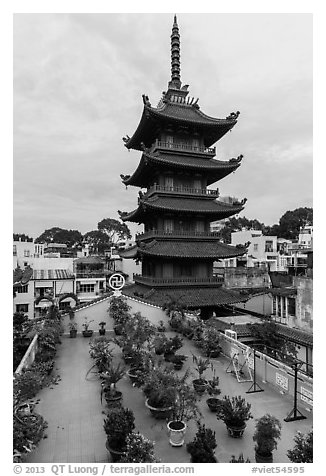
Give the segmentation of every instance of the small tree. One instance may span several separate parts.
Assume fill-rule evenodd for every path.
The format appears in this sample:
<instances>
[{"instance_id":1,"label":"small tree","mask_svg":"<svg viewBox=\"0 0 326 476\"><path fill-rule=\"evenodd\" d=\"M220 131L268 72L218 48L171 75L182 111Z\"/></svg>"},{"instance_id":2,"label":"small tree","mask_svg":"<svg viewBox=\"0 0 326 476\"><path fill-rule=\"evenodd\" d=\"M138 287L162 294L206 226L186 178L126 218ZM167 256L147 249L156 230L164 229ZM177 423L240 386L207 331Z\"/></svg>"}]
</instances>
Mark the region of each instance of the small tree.
<instances>
[{"instance_id":1,"label":"small tree","mask_svg":"<svg viewBox=\"0 0 326 476\"><path fill-rule=\"evenodd\" d=\"M313 463L313 430L311 429L306 435L298 431L294 438L295 445L293 449L288 451L287 455L291 462L296 463Z\"/></svg>"},{"instance_id":2,"label":"small tree","mask_svg":"<svg viewBox=\"0 0 326 476\"><path fill-rule=\"evenodd\" d=\"M125 455L121 458L120 463L157 463L161 461L155 457L154 450L154 443L145 437L141 434L132 432L134 433L130 433L126 440L126 451Z\"/></svg>"},{"instance_id":3,"label":"small tree","mask_svg":"<svg viewBox=\"0 0 326 476\"><path fill-rule=\"evenodd\" d=\"M124 325L130 317L130 312L129 312L131 308L128 304L126 298L122 296L118 297L117 296L113 296L110 301L108 311L110 315L114 320L116 324L120 325Z\"/></svg>"},{"instance_id":4,"label":"small tree","mask_svg":"<svg viewBox=\"0 0 326 476\"><path fill-rule=\"evenodd\" d=\"M256 421L256 427L253 439L256 443L255 449L258 454L262 456L268 456L272 454L273 450L277 448L277 440L279 440L281 436L281 424L279 420L275 417L269 414L267 414L262 417Z\"/></svg>"}]
</instances>

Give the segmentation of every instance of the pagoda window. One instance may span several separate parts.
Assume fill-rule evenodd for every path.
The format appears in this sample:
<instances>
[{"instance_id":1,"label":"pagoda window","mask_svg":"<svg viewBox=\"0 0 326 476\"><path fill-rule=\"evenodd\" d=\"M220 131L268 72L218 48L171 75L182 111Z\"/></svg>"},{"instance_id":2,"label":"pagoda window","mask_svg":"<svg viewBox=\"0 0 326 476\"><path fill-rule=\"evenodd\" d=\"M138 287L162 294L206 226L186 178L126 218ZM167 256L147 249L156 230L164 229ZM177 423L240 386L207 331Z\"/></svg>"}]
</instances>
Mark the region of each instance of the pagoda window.
<instances>
[{"instance_id":1,"label":"pagoda window","mask_svg":"<svg viewBox=\"0 0 326 476\"><path fill-rule=\"evenodd\" d=\"M174 224L173 219L164 219L164 232L168 233L172 233L174 228Z\"/></svg>"},{"instance_id":2,"label":"pagoda window","mask_svg":"<svg viewBox=\"0 0 326 476\"><path fill-rule=\"evenodd\" d=\"M173 263L171 262L167 262L163 264L163 278L172 278L173 276Z\"/></svg>"},{"instance_id":3,"label":"pagoda window","mask_svg":"<svg viewBox=\"0 0 326 476\"><path fill-rule=\"evenodd\" d=\"M205 222L202 220L196 220L195 225L195 231L198 232L204 232L205 230Z\"/></svg>"},{"instance_id":4,"label":"pagoda window","mask_svg":"<svg viewBox=\"0 0 326 476\"><path fill-rule=\"evenodd\" d=\"M174 178L171 176L166 176L164 182L164 186L168 188L173 188L174 184Z\"/></svg>"},{"instance_id":5,"label":"pagoda window","mask_svg":"<svg viewBox=\"0 0 326 476\"><path fill-rule=\"evenodd\" d=\"M177 276L184 277L192 277L193 275L193 269L192 264L188 263L180 263L179 266L177 266L175 270L175 274L177 274Z\"/></svg>"},{"instance_id":6,"label":"pagoda window","mask_svg":"<svg viewBox=\"0 0 326 476\"><path fill-rule=\"evenodd\" d=\"M200 179L195 179L193 183L194 189L199 190L202 188L202 184Z\"/></svg>"}]
</instances>

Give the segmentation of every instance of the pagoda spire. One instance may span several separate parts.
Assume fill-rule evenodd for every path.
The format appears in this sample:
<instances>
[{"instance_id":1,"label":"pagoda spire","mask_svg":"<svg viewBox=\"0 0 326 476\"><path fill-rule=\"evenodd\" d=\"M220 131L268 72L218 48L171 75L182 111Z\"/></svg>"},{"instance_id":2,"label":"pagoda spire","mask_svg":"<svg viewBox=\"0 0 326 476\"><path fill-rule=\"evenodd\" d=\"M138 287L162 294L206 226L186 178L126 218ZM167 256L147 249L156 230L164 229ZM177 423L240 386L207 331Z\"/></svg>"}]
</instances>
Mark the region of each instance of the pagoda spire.
<instances>
[{"instance_id":1,"label":"pagoda spire","mask_svg":"<svg viewBox=\"0 0 326 476\"><path fill-rule=\"evenodd\" d=\"M180 68L180 38L179 29L177 21L177 17L178 16L174 15L174 22L172 27L171 42L171 80L169 83L169 88L181 89Z\"/></svg>"}]
</instances>

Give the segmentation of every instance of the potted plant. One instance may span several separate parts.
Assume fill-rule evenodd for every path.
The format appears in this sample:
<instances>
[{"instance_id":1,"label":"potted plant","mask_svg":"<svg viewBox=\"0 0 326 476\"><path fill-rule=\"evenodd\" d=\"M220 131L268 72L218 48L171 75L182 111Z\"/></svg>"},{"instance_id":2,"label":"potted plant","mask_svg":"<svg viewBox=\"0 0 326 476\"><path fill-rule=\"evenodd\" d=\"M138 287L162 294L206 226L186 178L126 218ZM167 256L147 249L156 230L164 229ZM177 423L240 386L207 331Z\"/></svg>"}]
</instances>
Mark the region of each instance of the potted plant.
<instances>
[{"instance_id":1,"label":"potted plant","mask_svg":"<svg viewBox=\"0 0 326 476\"><path fill-rule=\"evenodd\" d=\"M298 431L294 438L295 445L292 450L288 450L287 455L291 462L296 463L313 463L313 431L312 429L306 434L301 433L303 432Z\"/></svg>"},{"instance_id":2,"label":"potted plant","mask_svg":"<svg viewBox=\"0 0 326 476\"><path fill-rule=\"evenodd\" d=\"M131 317L129 312L131 308L128 304L126 299L122 296L112 296L108 310L109 313L115 322L114 330L117 335L121 335L123 330L124 326L130 317Z\"/></svg>"},{"instance_id":3,"label":"potted plant","mask_svg":"<svg viewBox=\"0 0 326 476\"><path fill-rule=\"evenodd\" d=\"M181 370L183 366L184 363L188 357L186 355L178 354L174 354L170 359L170 361L173 365L175 370Z\"/></svg>"},{"instance_id":4,"label":"potted plant","mask_svg":"<svg viewBox=\"0 0 326 476\"><path fill-rule=\"evenodd\" d=\"M168 340L168 339L165 334L160 334L156 335L153 341L153 344L156 355L161 355L164 353Z\"/></svg>"},{"instance_id":5,"label":"potted plant","mask_svg":"<svg viewBox=\"0 0 326 476\"><path fill-rule=\"evenodd\" d=\"M220 335L218 331L218 330L211 326L204 328L201 343L201 347L206 356L211 358L215 358L219 356L221 351L221 346L219 345Z\"/></svg>"},{"instance_id":6,"label":"potted plant","mask_svg":"<svg viewBox=\"0 0 326 476\"><path fill-rule=\"evenodd\" d=\"M103 394L108 406L112 406L119 405L122 399L122 392L117 390L116 385L119 380L125 375L125 369L121 366L121 362L116 366L112 365L108 365L104 372L101 373L100 376L102 379L101 386L102 384L101 395L101 402L102 404Z\"/></svg>"},{"instance_id":7,"label":"potted plant","mask_svg":"<svg viewBox=\"0 0 326 476\"><path fill-rule=\"evenodd\" d=\"M281 424L279 420L275 417L269 414L267 414L256 420L255 432L252 439L256 442L255 449L255 457L257 463L269 463L273 462L273 450L277 448L277 443L281 436Z\"/></svg>"},{"instance_id":8,"label":"potted plant","mask_svg":"<svg viewBox=\"0 0 326 476\"><path fill-rule=\"evenodd\" d=\"M221 406L217 410L217 419L223 421L227 427L228 433L231 437L238 438L242 437L246 426L246 421L253 417L250 411L251 407L251 404L247 403L243 397L239 396L233 397L225 396L222 401Z\"/></svg>"},{"instance_id":9,"label":"potted plant","mask_svg":"<svg viewBox=\"0 0 326 476\"><path fill-rule=\"evenodd\" d=\"M215 373L215 368L213 372L213 377L212 379L208 381L207 390L209 397L206 401L207 404L209 408L212 412L216 412L218 408L221 404L221 399L216 398L221 392L219 388L219 378Z\"/></svg>"},{"instance_id":10,"label":"potted plant","mask_svg":"<svg viewBox=\"0 0 326 476\"><path fill-rule=\"evenodd\" d=\"M92 321L94 320L90 320L90 322L86 316L85 318L85 322L81 325L84 327L84 331L82 331L84 337L91 337L93 334L93 330L90 330L89 327Z\"/></svg>"},{"instance_id":11,"label":"potted plant","mask_svg":"<svg viewBox=\"0 0 326 476\"><path fill-rule=\"evenodd\" d=\"M193 385L196 392L201 395L201 394L205 393L207 386L207 381L203 378L204 373L208 368L211 364L209 358L204 359L195 355L193 355L193 361L195 365L195 369L198 373L198 379L193 380Z\"/></svg>"},{"instance_id":12,"label":"potted plant","mask_svg":"<svg viewBox=\"0 0 326 476\"><path fill-rule=\"evenodd\" d=\"M141 434L132 432L127 436L126 441L126 451L120 460L121 463L157 463L161 461L155 457L154 450L154 443L145 437Z\"/></svg>"},{"instance_id":13,"label":"potted plant","mask_svg":"<svg viewBox=\"0 0 326 476\"><path fill-rule=\"evenodd\" d=\"M234 455L232 455L231 460L228 462L233 463L250 463L250 461L248 457L245 461L243 454L244 453L240 453L239 457L238 458L237 460Z\"/></svg>"},{"instance_id":14,"label":"potted plant","mask_svg":"<svg viewBox=\"0 0 326 476\"><path fill-rule=\"evenodd\" d=\"M139 350L135 351L133 355L133 360L130 369L127 373L132 382L134 386L142 386L145 382L149 373L152 369L154 364L153 363L153 358L151 353L145 349L143 350Z\"/></svg>"},{"instance_id":15,"label":"potted plant","mask_svg":"<svg viewBox=\"0 0 326 476\"><path fill-rule=\"evenodd\" d=\"M90 348L89 353L91 357L95 362L91 367L87 373L85 378L96 366L99 373L101 373L105 371L112 361L113 357L113 349L110 347L112 342L105 337L101 336L102 337L97 337L90 341Z\"/></svg>"},{"instance_id":16,"label":"potted plant","mask_svg":"<svg viewBox=\"0 0 326 476\"><path fill-rule=\"evenodd\" d=\"M173 337L168 339L165 345L164 350L164 359L168 362L169 362L176 352L178 350L182 348L183 344L183 339L179 336L177 335Z\"/></svg>"},{"instance_id":17,"label":"potted plant","mask_svg":"<svg viewBox=\"0 0 326 476\"><path fill-rule=\"evenodd\" d=\"M159 366L152 369L147 376L143 389L146 399L145 405L150 411L153 417L157 419L166 419L172 414L173 406L176 396L176 377L173 370Z\"/></svg>"},{"instance_id":18,"label":"potted plant","mask_svg":"<svg viewBox=\"0 0 326 476\"><path fill-rule=\"evenodd\" d=\"M173 403L172 420L168 422L167 426L169 434L169 441L171 446L178 447L182 446L184 443L184 439L187 427L186 422L193 419L198 420L201 415L197 406L197 395L187 382L187 379L189 375L189 371L186 371L182 377L176 379L175 389L176 393L175 398Z\"/></svg>"},{"instance_id":19,"label":"potted plant","mask_svg":"<svg viewBox=\"0 0 326 476\"><path fill-rule=\"evenodd\" d=\"M181 332L183 335L184 336L190 340L193 338L194 334L194 326L192 322L188 319L187 319L182 323Z\"/></svg>"},{"instance_id":20,"label":"potted plant","mask_svg":"<svg viewBox=\"0 0 326 476\"><path fill-rule=\"evenodd\" d=\"M135 428L134 421L134 415L131 409L125 408L112 408L104 421L104 429L107 436L106 447L110 454L113 462L118 462L127 450L127 438Z\"/></svg>"},{"instance_id":21,"label":"potted plant","mask_svg":"<svg viewBox=\"0 0 326 476\"><path fill-rule=\"evenodd\" d=\"M106 331L105 329L106 323L105 321L101 321L99 324L100 328L99 331L99 335L101 336L105 335Z\"/></svg>"},{"instance_id":22,"label":"potted plant","mask_svg":"<svg viewBox=\"0 0 326 476\"><path fill-rule=\"evenodd\" d=\"M71 321L70 323L69 321L70 337L71 338L76 338L77 334L77 323L73 321Z\"/></svg>"},{"instance_id":23,"label":"potted plant","mask_svg":"<svg viewBox=\"0 0 326 476\"><path fill-rule=\"evenodd\" d=\"M166 331L166 327L163 320L160 320L158 325L157 327L157 331L160 332L164 332Z\"/></svg>"},{"instance_id":24,"label":"potted plant","mask_svg":"<svg viewBox=\"0 0 326 476\"><path fill-rule=\"evenodd\" d=\"M217 445L216 441L215 434L210 428L206 428L204 424L198 423L198 429L196 433L195 437L193 441L187 444L187 451L191 454L191 463L217 463L217 460L214 454L214 450Z\"/></svg>"}]
</instances>

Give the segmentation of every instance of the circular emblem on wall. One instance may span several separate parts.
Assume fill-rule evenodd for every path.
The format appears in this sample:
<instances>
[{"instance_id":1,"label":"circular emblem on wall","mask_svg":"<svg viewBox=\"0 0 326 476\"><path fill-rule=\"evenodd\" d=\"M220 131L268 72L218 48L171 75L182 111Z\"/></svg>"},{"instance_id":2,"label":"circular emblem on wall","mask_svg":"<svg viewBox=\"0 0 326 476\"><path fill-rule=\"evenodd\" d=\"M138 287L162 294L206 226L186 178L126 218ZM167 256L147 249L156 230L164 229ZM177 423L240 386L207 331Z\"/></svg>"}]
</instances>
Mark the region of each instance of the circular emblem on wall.
<instances>
[{"instance_id":1,"label":"circular emblem on wall","mask_svg":"<svg viewBox=\"0 0 326 476\"><path fill-rule=\"evenodd\" d=\"M125 279L121 274L117 273L114 274L109 277L109 284L110 288L116 291L121 290L125 284Z\"/></svg>"}]
</instances>

